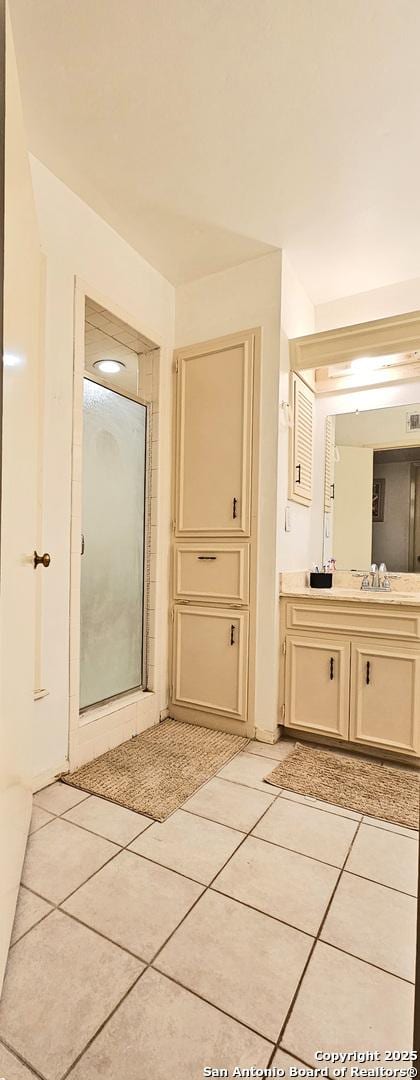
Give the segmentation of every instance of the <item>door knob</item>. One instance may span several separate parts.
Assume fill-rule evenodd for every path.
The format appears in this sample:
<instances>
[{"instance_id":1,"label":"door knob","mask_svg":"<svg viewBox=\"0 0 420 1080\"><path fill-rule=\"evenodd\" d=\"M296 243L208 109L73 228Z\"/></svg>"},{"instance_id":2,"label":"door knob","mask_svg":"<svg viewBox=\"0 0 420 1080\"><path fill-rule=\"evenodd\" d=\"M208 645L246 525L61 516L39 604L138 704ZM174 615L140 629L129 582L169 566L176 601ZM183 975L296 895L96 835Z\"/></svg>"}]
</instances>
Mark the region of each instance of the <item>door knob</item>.
<instances>
[{"instance_id":1,"label":"door knob","mask_svg":"<svg viewBox=\"0 0 420 1080\"><path fill-rule=\"evenodd\" d=\"M46 552L42 555L38 555L37 551L35 549L34 554L34 566L35 570L41 563L45 568L48 568L50 564L51 560L50 554Z\"/></svg>"}]
</instances>

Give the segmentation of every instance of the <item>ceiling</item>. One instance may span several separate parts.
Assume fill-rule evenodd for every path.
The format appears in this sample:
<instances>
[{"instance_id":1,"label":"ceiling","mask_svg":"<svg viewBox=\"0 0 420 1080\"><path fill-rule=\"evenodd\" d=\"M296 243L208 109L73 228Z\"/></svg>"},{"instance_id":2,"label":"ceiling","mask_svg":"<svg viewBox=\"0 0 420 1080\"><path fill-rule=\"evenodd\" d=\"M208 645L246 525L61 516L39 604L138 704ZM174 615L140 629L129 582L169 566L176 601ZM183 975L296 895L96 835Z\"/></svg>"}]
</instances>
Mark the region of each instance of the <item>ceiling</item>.
<instances>
[{"instance_id":1,"label":"ceiling","mask_svg":"<svg viewBox=\"0 0 420 1080\"><path fill-rule=\"evenodd\" d=\"M278 247L285 248L297 273L314 304L420 276L420 76L419 67L420 5L417 0L133 0L10 0L30 150L113 226L137 250L175 284L210 273Z\"/></svg>"}]
</instances>

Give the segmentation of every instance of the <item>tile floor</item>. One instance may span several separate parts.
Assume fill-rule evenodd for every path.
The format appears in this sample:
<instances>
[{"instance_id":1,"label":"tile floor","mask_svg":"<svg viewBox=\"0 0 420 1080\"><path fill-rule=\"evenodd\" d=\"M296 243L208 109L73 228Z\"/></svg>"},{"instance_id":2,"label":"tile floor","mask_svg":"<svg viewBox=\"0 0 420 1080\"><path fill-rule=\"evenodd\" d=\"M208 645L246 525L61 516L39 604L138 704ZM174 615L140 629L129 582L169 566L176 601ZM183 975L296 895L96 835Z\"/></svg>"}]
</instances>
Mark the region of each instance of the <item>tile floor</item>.
<instances>
[{"instance_id":1,"label":"tile floor","mask_svg":"<svg viewBox=\"0 0 420 1080\"><path fill-rule=\"evenodd\" d=\"M252 743L162 824L56 782L35 796L33 819L0 1014L0 1076L10 1080L150 1080L200 1080L205 1065L217 1068L313 1065L315 1050L411 1049L416 915L417 833L266 785L263 780L278 759L291 751L292 743L270 747Z\"/></svg>"}]
</instances>

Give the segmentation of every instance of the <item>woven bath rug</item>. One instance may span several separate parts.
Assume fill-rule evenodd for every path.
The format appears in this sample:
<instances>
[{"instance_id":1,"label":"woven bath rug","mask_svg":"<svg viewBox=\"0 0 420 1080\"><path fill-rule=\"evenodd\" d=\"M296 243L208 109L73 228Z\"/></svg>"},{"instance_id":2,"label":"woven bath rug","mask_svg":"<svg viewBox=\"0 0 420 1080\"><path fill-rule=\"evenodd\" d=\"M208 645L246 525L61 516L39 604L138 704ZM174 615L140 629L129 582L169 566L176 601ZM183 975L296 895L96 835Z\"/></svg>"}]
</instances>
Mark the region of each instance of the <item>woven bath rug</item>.
<instances>
[{"instance_id":1,"label":"woven bath rug","mask_svg":"<svg viewBox=\"0 0 420 1080\"><path fill-rule=\"evenodd\" d=\"M108 751L93 761L62 777L63 782L108 800L162 822L248 743L246 738L169 719Z\"/></svg>"},{"instance_id":2,"label":"woven bath rug","mask_svg":"<svg viewBox=\"0 0 420 1080\"><path fill-rule=\"evenodd\" d=\"M365 815L415 829L419 829L419 793L420 777L403 769L362 760L357 757L307 747L297 743L293 752L264 778L269 784L301 794L314 797L325 802L353 810Z\"/></svg>"}]
</instances>

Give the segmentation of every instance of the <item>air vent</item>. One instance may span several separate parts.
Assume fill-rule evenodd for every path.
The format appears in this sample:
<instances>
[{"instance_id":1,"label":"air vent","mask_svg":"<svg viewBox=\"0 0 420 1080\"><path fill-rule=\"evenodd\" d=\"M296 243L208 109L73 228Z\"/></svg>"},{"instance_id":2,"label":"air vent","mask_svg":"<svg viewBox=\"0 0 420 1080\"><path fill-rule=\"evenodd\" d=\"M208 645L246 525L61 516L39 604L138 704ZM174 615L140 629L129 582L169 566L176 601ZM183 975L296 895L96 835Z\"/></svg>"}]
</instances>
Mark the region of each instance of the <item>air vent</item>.
<instances>
[{"instance_id":1,"label":"air vent","mask_svg":"<svg viewBox=\"0 0 420 1080\"><path fill-rule=\"evenodd\" d=\"M407 414L407 431L410 432L420 431L420 413L415 413L411 414Z\"/></svg>"}]
</instances>

